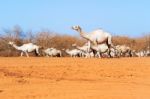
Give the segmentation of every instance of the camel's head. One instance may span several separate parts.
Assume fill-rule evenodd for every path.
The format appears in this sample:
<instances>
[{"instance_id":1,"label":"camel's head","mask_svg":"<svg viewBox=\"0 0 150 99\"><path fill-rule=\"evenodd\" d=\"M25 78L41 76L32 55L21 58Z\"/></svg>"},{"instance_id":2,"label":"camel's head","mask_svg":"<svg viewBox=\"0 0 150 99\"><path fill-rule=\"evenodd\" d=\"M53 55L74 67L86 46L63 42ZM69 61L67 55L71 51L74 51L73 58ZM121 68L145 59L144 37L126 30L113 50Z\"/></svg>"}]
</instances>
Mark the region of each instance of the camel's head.
<instances>
[{"instance_id":1,"label":"camel's head","mask_svg":"<svg viewBox=\"0 0 150 99\"><path fill-rule=\"evenodd\" d=\"M15 43L11 41L8 42L9 45L13 45Z\"/></svg>"},{"instance_id":2,"label":"camel's head","mask_svg":"<svg viewBox=\"0 0 150 99\"><path fill-rule=\"evenodd\" d=\"M81 31L81 27L78 25L76 26L72 26L72 29L77 31Z\"/></svg>"}]
</instances>

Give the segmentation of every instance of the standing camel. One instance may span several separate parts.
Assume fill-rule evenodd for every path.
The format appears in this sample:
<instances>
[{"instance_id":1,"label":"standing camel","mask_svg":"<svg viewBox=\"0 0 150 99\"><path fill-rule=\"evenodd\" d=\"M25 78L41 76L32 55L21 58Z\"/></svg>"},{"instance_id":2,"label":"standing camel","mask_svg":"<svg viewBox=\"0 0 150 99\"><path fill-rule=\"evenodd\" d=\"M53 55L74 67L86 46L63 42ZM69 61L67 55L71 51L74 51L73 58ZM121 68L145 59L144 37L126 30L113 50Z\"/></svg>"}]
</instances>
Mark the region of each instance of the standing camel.
<instances>
[{"instance_id":1,"label":"standing camel","mask_svg":"<svg viewBox=\"0 0 150 99\"><path fill-rule=\"evenodd\" d=\"M39 52L39 50L40 46L35 45L32 43L23 44L22 46L18 46L13 42L9 42L8 44L12 46L16 49L20 51L21 51L21 55L22 57L24 52L28 58L29 57L28 52L33 52L34 50L36 55L40 55Z\"/></svg>"},{"instance_id":2,"label":"standing camel","mask_svg":"<svg viewBox=\"0 0 150 99\"><path fill-rule=\"evenodd\" d=\"M77 25L78 26L73 26L72 29L75 30L80 33L81 37L82 37L87 40L89 41L89 47L91 43L95 45L106 43L109 48L113 46L112 42L112 38L111 34L110 34L106 32L101 29L98 29L91 32L87 34L86 32L82 31L81 27Z\"/></svg>"},{"instance_id":3,"label":"standing camel","mask_svg":"<svg viewBox=\"0 0 150 99\"><path fill-rule=\"evenodd\" d=\"M101 58L103 53L108 53L109 51L109 49L107 45L105 44L101 44L97 45L91 45L91 49L94 51L96 51L95 57L96 55L100 58ZM111 57L111 56L110 55L110 57Z\"/></svg>"},{"instance_id":4,"label":"standing camel","mask_svg":"<svg viewBox=\"0 0 150 99\"><path fill-rule=\"evenodd\" d=\"M81 51L77 49L73 49L71 50L67 49L64 51L72 57L76 57L81 56L80 53L81 55Z\"/></svg>"},{"instance_id":5,"label":"standing camel","mask_svg":"<svg viewBox=\"0 0 150 99\"><path fill-rule=\"evenodd\" d=\"M47 56L50 57L48 56L53 57L62 57L62 52L61 51L56 49L57 48L48 48L44 50L43 51L45 55L46 53L46 57Z\"/></svg>"}]
</instances>

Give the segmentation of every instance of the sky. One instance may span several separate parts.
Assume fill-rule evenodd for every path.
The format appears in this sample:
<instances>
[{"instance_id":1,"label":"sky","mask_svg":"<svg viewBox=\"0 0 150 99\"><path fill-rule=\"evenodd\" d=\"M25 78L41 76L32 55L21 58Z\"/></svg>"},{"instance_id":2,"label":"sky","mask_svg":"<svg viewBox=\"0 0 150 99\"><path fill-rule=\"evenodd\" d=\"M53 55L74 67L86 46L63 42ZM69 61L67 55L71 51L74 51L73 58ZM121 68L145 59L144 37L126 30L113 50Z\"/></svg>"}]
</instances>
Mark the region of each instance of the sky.
<instances>
[{"instance_id":1,"label":"sky","mask_svg":"<svg viewBox=\"0 0 150 99\"><path fill-rule=\"evenodd\" d=\"M150 0L0 0L0 33L2 33L3 29L6 28L12 28L16 25L19 25L23 30L24 31L29 31L31 30L35 32L38 31L46 29L50 30L50 31L62 34L73 35L79 35L79 34L71 29L71 26L76 25L80 25L83 30L88 33L96 29L101 28L106 31L112 34L113 35L120 35L133 37L137 37L142 36L148 33L150 33Z\"/></svg>"}]
</instances>

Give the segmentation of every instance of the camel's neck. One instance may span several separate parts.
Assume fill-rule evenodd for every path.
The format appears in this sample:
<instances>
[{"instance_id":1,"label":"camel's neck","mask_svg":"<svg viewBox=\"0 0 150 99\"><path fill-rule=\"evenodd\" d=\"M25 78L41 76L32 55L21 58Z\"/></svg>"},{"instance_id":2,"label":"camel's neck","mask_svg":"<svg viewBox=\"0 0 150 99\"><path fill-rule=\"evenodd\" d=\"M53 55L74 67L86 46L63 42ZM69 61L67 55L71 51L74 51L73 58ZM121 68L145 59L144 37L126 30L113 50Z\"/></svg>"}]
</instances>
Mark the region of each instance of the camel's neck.
<instances>
[{"instance_id":1,"label":"camel's neck","mask_svg":"<svg viewBox=\"0 0 150 99\"><path fill-rule=\"evenodd\" d=\"M78 31L83 38L88 39L89 39L88 33L87 35L84 31L80 30Z\"/></svg>"},{"instance_id":2,"label":"camel's neck","mask_svg":"<svg viewBox=\"0 0 150 99\"><path fill-rule=\"evenodd\" d=\"M87 40L91 42L93 41L91 40L89 34L85 33L87 32L82 31L82 29L78 30L79 34L80 32L81 37L82 37Z\"/></svg>"},{"instance_id":3,"label":"camel's neck","mask_svg":"<svg viewBox=\"0 0 150 99\"><path fill-rule=\"evenodd\" d=\"M20 47L15 44L12 45L15 49L20 50L21 50Z\"/></svg>"}]
</instances>

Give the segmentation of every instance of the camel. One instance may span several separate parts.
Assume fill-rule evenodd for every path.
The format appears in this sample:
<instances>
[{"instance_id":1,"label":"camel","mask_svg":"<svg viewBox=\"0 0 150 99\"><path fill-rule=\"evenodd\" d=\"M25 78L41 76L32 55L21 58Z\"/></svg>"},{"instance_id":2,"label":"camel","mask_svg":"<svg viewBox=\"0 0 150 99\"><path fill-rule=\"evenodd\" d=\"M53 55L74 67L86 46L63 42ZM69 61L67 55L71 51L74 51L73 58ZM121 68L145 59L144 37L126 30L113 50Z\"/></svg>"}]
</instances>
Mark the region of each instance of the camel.
<instances>
[{"instance_id":1,"label":"camel","mask_svg":"<svg viewBox=\"0 0 150 99\"><path fill-rule=\"evenodd\" d=\"M76 45L77 44L72 44L72 46L78 48L76 49L80 50L84 52L88 52L88 46L89 48L88 43L86 43L82 46L81 47Z\"/></svg>"},{"instance_id":2,"label":"camel","mask_svg":"<svg viewBox=\"0 0 150 99\"><path fill-rule=\"evenodd\" d=\"M110 54L112 58L119 58L120 56L120 51L114 48L110 48Z\"/></svg>"},{"instance_id":3,"label":"camel","mask_svg":"<svg viewBox=\"0 0 150 99\"><path fill-rule=\"evenodd\" d=\"M81 51L77 49L69 50L68 48L65 52L71 56L72 57L76 57L81 56Z\"/></svg>"},{"instance_id":4,"label":"camel","mask_svg":"<svg viewBox=\"0 0 150 99\"><path fill-rule=\"evenodd\" d=\"M138 52L135 54L139 57L146 57L150 56L150 54L149 50L145 51L147 50L142 50Z\"/></svg>"},{"instance_id":5,"label":"camel","mask_svg":"<svg viewBox=\"0 0 150 99\"><path fill-rule=\"evenodd\" d=\"M145 55L144 51L140 51L135 54L139 57L145 57Z\"/></svg>"},{"instance_id":6,"label":"camel","mask_svg":"<svg viewBox=\"0 0 150 99\"><path fill-rule=\"evenodd\" d=\"M46 54L46 56L50 57L48 56L52 57L56 57L54 56L59 57L63 56L62 55L61 51L54 48L48 48L42 51Z\"/></svg>"},{"instance_id":7,"label":"camel","mask_svg":"<svg viewBox=\"0 0 150 99\"><path fill-rule=\"evenodd\" d=\"M90 47L88 43L86 43L82 46L81 47L76 45L77 44L73 44L71 45L82 52L81 56L83 57L84 55L86 58L91 57L92 53L92 49L91 51Z\"/></svg>"},{"instance_id":8,"label":"camel","mask_svg":"<svg viewBox=\"0 0 150 99\"><path fill-rule=\"evenodd\" d=\"M119 56L127 56L132 57L132 53L131 48L125 45L119 45L115 46L115 48L116 50L117 48Z\"/></svg>"},{"instance_id":9,"label":"camel","mask_svg":"<svg viewBox=\"0 0 150 99\"><path fill-rule=\"evenodd\" d=\"M32 43L23 44L22 46L18 46L13 42L10 41L8 44L12 46L16 49L20 51L21 51L21 56L23 56L24 52L28 58L29 57L28 52L33 52L34 50L36 55L40 55L39 52L39 48L42 48L39 46L35 45Z\"/></svg>"},{"instance_id":10,"label":"camel","mask_svg":"<svg viewBox=\"0 0 150 99\"><path fill-rule=\"evenodd\" d=\"M91 45L91 49L94 51L96 51L95 57L96 55L100 58L101 58L103 53L108 53L109 51L109 49L107 45L105 44L101 44L97 45Z\"/></svg>"},{"instance_id":11,"label":"camel","mask_svg":"<svg viewBox=\"0 0 150 99\"><path fill-rule=\"evenodd\" d=\"M112 37L111 34L110 34L106 32L101 29L98 29L93 31L89 33L88 34L82 31L81 27L77 25L78 26L72 26L72 29L75 30L80 33L81 37L82 37L87 40L88 40L89 44L89 47L91 43L92 44L96 45L106 43L109 48L112 47L113 47L112 41Z\"/></svg>"}]
</instances>

